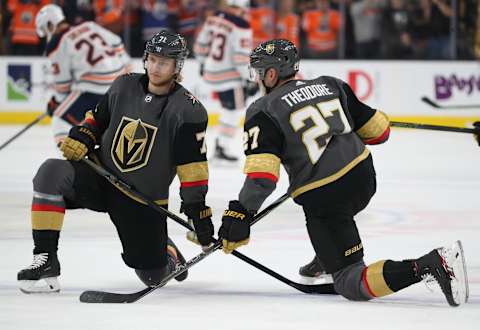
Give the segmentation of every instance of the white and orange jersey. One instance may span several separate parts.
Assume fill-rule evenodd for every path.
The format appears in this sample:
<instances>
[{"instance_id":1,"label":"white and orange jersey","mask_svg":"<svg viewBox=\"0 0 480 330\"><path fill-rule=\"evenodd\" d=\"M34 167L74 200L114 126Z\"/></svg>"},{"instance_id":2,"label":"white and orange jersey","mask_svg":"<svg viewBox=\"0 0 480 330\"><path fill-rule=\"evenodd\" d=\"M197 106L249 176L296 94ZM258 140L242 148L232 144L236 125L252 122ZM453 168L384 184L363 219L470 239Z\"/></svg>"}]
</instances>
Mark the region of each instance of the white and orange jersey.
<instances>
[{"instance_id":1,"label":"white and orange jersey","mask_svg":"<svg viewBox=\"0 0 480 330\"><path fill-rule=\"evenodd\" d=\"M243 81L249 78L248 64L252 45L252 32L249 22L242 18L222 11L220 11L213 15L207 18L199 33L194 46L195 55L199 62L204 65L204 72L203 77L205 81L212 85L216 91L223 91L236 88L243 85Z\"/></svg>"},{"instance_id":2,"label":"white and orange jersey","mask_svg":"<svg viewBox=\"0 0 480 330\"><path fill-rule=\"evenodd\" d=\"M121 38L93 22L85 22L79 25L74 26L52 37L46 48L46 53L51 63L54 87L54 94L57 101L61 101L72 91L104 94L118 75L131 71L130 56L126 53Z\"/></svg>"}]
</instances>

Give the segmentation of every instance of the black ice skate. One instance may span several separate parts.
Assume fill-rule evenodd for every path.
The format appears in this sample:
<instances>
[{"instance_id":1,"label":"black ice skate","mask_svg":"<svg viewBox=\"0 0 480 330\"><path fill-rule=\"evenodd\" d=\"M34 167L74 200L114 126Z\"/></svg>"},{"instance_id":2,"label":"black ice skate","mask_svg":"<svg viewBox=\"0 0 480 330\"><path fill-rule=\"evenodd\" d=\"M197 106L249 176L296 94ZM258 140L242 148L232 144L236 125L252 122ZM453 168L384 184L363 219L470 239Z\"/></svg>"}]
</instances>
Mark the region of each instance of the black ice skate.
<instances>
[{"instance_id":1,"label":"black ice skate","mask_svg":"<svg viewBox=\"0 0 480 330\"><path fill-rule=\"evenodd\" d=\"M301 276L301 282L304 284L328 284L333 283L333 279L331 274L327 274L317 257L315 256L311 262L299 268L299 273Z\"/></svg>"},{"instance_id":2,"label":"black ice skate","mask_svg":"<svg viewBox=\"0 0 480 330\"><path fill-rule=\"evenodd\" d=\"M219 143L218 139L217 138L215 145L215 150L214 157L215 159L228 162L233 163L238 161L238 157L228 153L226 149L222 146Z\"/></svg>"},{"instance_id":3,"label":"black ice skate","mask_svg":"<svg viewBox=\"0 0 480 330\"><path fill-rule=\"evenodd\" d=\"M468 282L464 257L462 246L460 241L456 241L451 248L442 247L434 250L415 261L414 264L416 275L427 282L436 281L439 285L446 298L449 305L454 307L467 302L469 293Z\"/></svg>"},{"instance_id":4,"label":"black ice skate","mask_svg":"<svg viewBox=\"0 0 480 330\"><path fill-rule=\"evenodd\" d=\"M171 270L173 271L179 267L181 265L185 265L186 261L184 257L174 243L169 237L166 245L172 247L175 251L176 252L176 256L169 250L167 248L168 257L172 259L169 260L173 260L175 267ZM188 270L175 277L175 281L176 280L180 282L185 280L188 276Z\"/></svg>"},{"instance_id":5,"label":"black ice skate","mask_svg":"<svg viewBox=\"0 0 480 330\"><path fill-rule=\"evenodd\" d=\"M28 267L18 272L17 276L20 286L20 290L25 293L43 293L60 292L60 286L57 278L60 274L60 265L56 253L41 253L39 254L35 254L32 264ZM48 285L44 286L35 286L43 280Z\"/></svg>"}]
</instances>

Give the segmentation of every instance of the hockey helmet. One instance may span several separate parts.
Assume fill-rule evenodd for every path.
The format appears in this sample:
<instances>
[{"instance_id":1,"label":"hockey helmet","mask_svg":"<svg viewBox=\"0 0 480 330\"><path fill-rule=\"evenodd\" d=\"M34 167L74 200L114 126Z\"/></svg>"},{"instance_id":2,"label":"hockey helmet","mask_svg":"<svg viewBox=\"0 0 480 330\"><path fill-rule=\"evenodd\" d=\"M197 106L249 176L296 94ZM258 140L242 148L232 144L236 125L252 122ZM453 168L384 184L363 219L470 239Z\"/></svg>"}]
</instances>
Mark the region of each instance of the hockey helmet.
<instances>
[{"instance_id":1,"label":"hockey helmet","mask_svg":"<svg viewBox=\"0 0 480 330\"><path fill-rule=\"evenodd\" d=\"M49 41L52 36L54 31L58 25L60 23L65 20L65 17L61 7L55 4L49 4L44 6L43 6L37 14L35 20L36 31L38 36L42 38L46 37ZM53 31L50 31L48 28L49 22L53 27Z\"/></svg>"},{"instance_id":2,"label":"hockey helmet","mask_svg":"<svg viewBox=\"0 0 480 330\"><path fill-rule=\"evenodd\" d=\"M243 8L249 8L250 6L250 0L227 0L226 2L228 6Z\"/></svg>"},{"instance_id":3,"label":"hockey helmet","mask_svg":"<svg viewBox=\"0 0 480 330\"><path fill-rule=\"evenodd\" d=\"M176 73L178 73L182 70L185 60L188 55L188 50L186 46L186 42L184 37L179 34L167 31L168 30L163 30L157 33L149 40L145 43L144 58L145 62L149 54L153 54L169 58L172 58L176 60Z\"/></svg>"},{"instance_id":4,"label":"hockey helmet","mask_svg":"<svg viewBox=\"0 0 480 330\"><path fill-rule=\"evenodd\" d=\"M300 58L296 47L291 41L283 39L274 39L262 43L253 50L250 56L250 64L251 74L256 75L261 80L263 80L268 69L273 68L278 71L279 78L284 79L295 75L298 71Z\"/></svg>"}]
</instances>

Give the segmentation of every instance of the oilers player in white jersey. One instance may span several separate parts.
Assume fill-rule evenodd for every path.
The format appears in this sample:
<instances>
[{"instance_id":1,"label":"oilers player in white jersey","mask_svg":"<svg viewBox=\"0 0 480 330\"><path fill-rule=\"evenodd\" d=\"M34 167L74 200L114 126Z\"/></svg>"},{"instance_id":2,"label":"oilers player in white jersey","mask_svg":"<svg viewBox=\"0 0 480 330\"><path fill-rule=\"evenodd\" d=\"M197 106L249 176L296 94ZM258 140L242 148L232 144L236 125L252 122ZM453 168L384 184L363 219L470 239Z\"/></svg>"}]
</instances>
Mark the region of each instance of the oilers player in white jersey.
<instances>
[{"instance_id":1,"label":"oilers player in white jersey","mask_svg":"<svg viewBox=\"0 0 480 330\"><path fill-rule=\"evenodd\" d=\"M216 142L215 157L229 161L236 161L237 157L232 149L232 144L236 135L245 106L246 95L254 95L258 89L257 85L249 80L249 72L248 68L249 56L252 46L252 32L249 22L244 18L249 5L250 0L226 0L226 7L207 18L199 33L194 46L194 51L201 68L200 73L206 81L218 95L222 106L220 117L220 125L219 136Z\"/></svg>"},{"instance_id":2,"label":"oilers player in white jersey","mask_svg":"<svg viewBox=\"0 0 480 330\"><path fill-rule=\"evenodd\" d=\"M47 105L47 112L52 118L52 125L55 142L58 146L67 135L71 127L78 124L84 119L86 111L93 109L103 95L108 89L117 76L130 71L130 57L125 51L121 38L93 22L85 22L76 26L70 26L67 22L61 7L54 4L47 4L38 13L35 21L37 34L42 38L46 37L46 48L45 52L50 62L54 88L53 95Z\"/></svg>"}]
</instances>

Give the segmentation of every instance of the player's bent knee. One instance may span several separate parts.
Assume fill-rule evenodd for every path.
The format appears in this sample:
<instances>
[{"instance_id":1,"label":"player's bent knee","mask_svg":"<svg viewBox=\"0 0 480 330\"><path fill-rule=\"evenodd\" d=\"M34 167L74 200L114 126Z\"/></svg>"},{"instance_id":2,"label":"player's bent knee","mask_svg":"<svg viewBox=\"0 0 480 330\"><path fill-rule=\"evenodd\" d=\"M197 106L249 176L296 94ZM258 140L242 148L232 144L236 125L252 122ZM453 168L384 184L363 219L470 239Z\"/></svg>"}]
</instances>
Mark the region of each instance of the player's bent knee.
<instances>
[{"instance_id":1,"label":"player's bent knee","mask_svg":"<svg viewBox=\"0 0 480 330\"><path fill-rule=\"evenodd\" d=\"M45 193L63 195L64 191L73 185L74 178L75 174L73 166L68 161L60 159L47 159L39 168L33 180L34 191Z\"/></svg>"},{"instance_id":2,"label":"player's bent knee","mask_svg":"<svg viewBox=\"0 0 480 330\"><path fill-rule=\"evenodd\" d=\"M362 281L362 274L365 267L363 260L348 266L338 271L333 274L334 283L334 287L337 293L349 300L358 301L366 301L372 299L372 298L363 286Z\"/></svg>"},{"instance_id":3,"label":"player's bent knee","mask_svg":"<svg viewBox=\"0 0 480 330\"><path fill-rule=\"evenodd\" d=\"M170 273L168 265L164 267L159 269L151 269L147 270L139 269L135 269L135 273L144 284L149 287L158 286L165 277Z\"/></svg>"}]
</instances>

